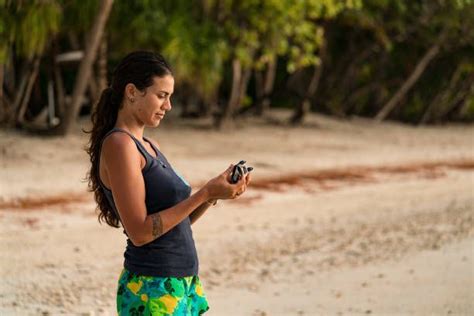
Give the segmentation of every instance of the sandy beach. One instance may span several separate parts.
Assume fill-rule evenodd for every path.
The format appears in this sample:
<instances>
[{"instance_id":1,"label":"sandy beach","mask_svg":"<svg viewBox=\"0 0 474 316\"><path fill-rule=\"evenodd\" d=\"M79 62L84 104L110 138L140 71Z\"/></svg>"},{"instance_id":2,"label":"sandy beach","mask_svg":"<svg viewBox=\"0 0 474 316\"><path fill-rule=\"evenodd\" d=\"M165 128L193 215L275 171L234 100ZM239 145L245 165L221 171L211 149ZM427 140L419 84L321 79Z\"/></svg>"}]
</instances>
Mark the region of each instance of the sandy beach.
<instances>
[{"instance_id":1,"label":"sandy beach","mask_svg":"<svg viewBox=\"0 0 474 316\"><path fill-rule=\"evenodd\" d=\"M146 135L156 140L172 165L196 189L234 163L242 159L255 168L251 186L240 199L220 202L192 226L200 261L200 274L210 305L210 315L474 315L474 125L456 125L417 127L390 122L378 124L363 118L342 120L311 114L303 126L291 128L279 123L291 113L283 111L272 111L267 119L246 119L238 122L237 130L218 132L210 130L208 120L187 121L171 116L156 130L146 130ZM65 138L43 138L0 129L0 240L0 315L115 315L115 296L117 280L122 267L126 238L121 230L98 224L93 198L83 180L89 167L88 157L83 150L89 138L79 130Z\"/></svg>"}]
</instances>

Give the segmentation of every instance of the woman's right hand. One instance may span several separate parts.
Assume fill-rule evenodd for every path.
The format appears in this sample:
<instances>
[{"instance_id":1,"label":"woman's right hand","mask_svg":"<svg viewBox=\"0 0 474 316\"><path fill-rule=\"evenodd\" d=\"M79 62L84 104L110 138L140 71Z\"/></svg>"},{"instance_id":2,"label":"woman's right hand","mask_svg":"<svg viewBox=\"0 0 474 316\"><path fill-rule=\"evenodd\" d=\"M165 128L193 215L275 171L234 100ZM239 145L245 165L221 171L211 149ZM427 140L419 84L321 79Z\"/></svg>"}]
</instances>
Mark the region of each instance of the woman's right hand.
<instances>
[{"instance_id":1,"label":"woman's right hand","mask_svg":"<svg viewBox=\"0 0 474 316\"><path fill-rule=\"evenodd\" d=\"M210 199L234 199L242 194L245 190L250 181L250 174L248 173L244 176L235 184L230 183L230 176L234 165L232 163L225 171L216 177L210 180L205 186L208 191Z\"/></svg>"}]
</instances>

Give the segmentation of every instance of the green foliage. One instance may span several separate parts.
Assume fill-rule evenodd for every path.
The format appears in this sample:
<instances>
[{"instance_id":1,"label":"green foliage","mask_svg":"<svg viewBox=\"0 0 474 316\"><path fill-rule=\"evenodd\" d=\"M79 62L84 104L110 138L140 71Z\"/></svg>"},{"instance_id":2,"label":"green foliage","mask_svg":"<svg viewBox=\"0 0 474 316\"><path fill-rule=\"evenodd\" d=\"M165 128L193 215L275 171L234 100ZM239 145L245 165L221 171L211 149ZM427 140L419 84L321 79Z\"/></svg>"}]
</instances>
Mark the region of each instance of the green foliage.
<instances>
[{"instance_id":1,"label":"green foliage","mask_svg":"<svg viewBox=\"0 0 474 316\"><path fill-rule=\"evenodd\" d=\"M465 115L466 116L465 119L468 120L474 120L474 96L473 96L469 98L467 102L467 109Z\"/></svg>"},{"instance_id":2,"label":"green foliage","mask_svg":"<svg viewBox=\"0 0 474 316\"><path fill-rule=\"evenodd\" d=\"M224 42L220 40L211 24L207 23L193 27L189 24L189 20L184 18L178 18L172 20L169 28L168 39L163 45L163 53L168 56L176 71L177 80L181 80L187 82L195 88L203 98L207 100L211 99L221 80L221 76L224 57L226 54L226 47ZM195 79L200 77L200 81Z\"/></svg>"},{"instance_id":3,"label":"green foliage","mask_svg":"<svg viewBox=\"0 0 474 316\"><path fill-rule=\"evenodd\" d=\"M113 55L119 58L129 52L131 47L135 48L156 50L164 54L172 65L174 74L179 83L189 83L203 99L208 100L212 98L221 80L224 59L227 54L225 43L221 38L215 25L203 16L203 9L189 1L169 1L130 1L120 2L114 7L109 25L110 45L116 48ZM112 31L117 29L127 29L126 34ZM131 16L129 12L135 12ZM124 16L130 17L124 20Z\"/></svg>"},{"instance_id":4,"label":"green foliage","mask_svg":"<svg viewBox=\"0 0 474 316\"><path fill-rule=\"evenodd\" d=\"M110 65L129 52L138 49L148 49L161 52L171 63L177 84L185 86L203 101L211 101L230 90L227 80L231 71L231 60L237 58L244 69L263 72L270 61L278 61L279 99L293 104L294 96L288 91L284 92L289 74L301 69L304 75L297 84L305 88L311 67L323 63L323 72L314 103L329 113L366 115L373 116L404 82L427 50L439 41L441 48L439 52L390 118L415 122L423 115L428 105L440 95L448 107L464 80L474 72L474 0L245 0L241 1L233 0L144 0L140 1L115 1L108 23L106 33L109 49ZM0 63L5 63L10 53L21 59L44 53L53 39L61 52L70 50L69 38L76 35L82 47L100 3L95 0L40 0L22 1L0 0ZM469 94L463 116L473 118L473 100ZM459 82L451 83L455 91L448 91L452 75L457 68L461 69ZM243 105L253 100L252 89L248 89ZM326 54L321 56L323 44Z\"/></svg>"},{"instance_id":5,"label":"green foliage","mask_svg":"<svg viewBox=\"0 0 474 316\"><path fill-rule=\"evenodd\" d=\"M6 61L9 48L15 44L17 55L29 58L36 54L41 54L51 37L53 35L59 31L61 20L61 9L59 4L55 1L42 1L38 0L25 2L21 1L17 2L11 1L2 1L0 9L0 15L1 19L0 26L0 64Z\"/></svg>"},{"instance_id":6,"label":"green foliage","mask_svg":"<svg viewBox=\"0 0 474 316\"><path fill-rule=\"evenodd\" d=\"M93 20L99 8L99 1L93 0L73 0L75 1L62 0L61 3L63 10L63 15L62 32L65 33L71 31L75 32L79 34L84 34L88 32L93 22Z\"/></svg>"},{"instance_id":7,"label":"green foliage","mask_svg":"<svg viewBox=\"0 0 474 316\"><path fill-rule=\"evenodd\" d=\"M344 10L330 26L329 63L323 76L328 80L323 80L319 95L319 101L327 108L333 108L342 98L345 111L371 116L375 114L402 85L427 51L436 43L440 43L441 49L436 58L432 60L412 89L403 99L399 109L391 113L391 118L414 122L422 117L426 109L438 95L443 94L443 106L449 107L460 83L455 85L454 91L447 91L451 74L458 65L474 65L473 51L474 47L474 4L470 1L418 0L414 1L402 0L363 0L363 7L357 10Z\"/></svg>"}]
</instances>

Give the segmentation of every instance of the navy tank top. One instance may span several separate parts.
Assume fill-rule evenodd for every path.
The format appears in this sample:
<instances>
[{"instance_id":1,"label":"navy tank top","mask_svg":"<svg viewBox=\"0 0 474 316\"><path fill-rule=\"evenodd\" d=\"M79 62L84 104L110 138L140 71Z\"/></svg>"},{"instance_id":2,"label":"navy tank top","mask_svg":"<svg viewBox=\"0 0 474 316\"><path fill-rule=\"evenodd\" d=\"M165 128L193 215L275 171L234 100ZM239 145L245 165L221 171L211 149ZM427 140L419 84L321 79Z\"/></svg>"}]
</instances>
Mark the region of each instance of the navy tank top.
<instances>
[{"instance_id":1,"label":"navy tank top","mask_svg":"<svg viewBox=\"0 0 474 316\"><path fill-rule=\"evenodd\" d=\"M124 256L124 267L135 274L148 276L165 277L176 277L193 276L198 274L198 258L192 234L190 219L186 217L182 222L158 238L144 245L137 247L127 237L127 244ZM146 137L142 138L152 146L157 156L153 157L137 139L127 131L118 128L114 128L106 134L104 138L114 132L124 132L132 138L141 154L145 157L146 164L142 171L146 193L145 202L148 215L156 213L171 207L188 198L191 193L191 188L185 179L174 170L166 158ZM109 203L119 218L120 217L115 204L112 193L101 181L101 186ZM124 233L128 236L124 229Z\"/></svg>"}]
</instances>

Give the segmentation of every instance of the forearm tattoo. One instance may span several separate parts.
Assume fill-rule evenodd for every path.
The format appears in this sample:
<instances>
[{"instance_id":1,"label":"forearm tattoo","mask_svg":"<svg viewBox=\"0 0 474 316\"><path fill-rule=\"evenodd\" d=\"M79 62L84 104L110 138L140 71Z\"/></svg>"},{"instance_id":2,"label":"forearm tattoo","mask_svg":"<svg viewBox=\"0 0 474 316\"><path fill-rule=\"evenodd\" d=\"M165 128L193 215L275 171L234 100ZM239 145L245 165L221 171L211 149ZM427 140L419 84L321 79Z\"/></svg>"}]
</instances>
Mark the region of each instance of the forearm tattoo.
<instances>
[{"instance_id":1,"label":"forearm tattoo","mask_svg":"<svg viewBox=\"0 0 474 316\"><path fill-rule=\"evenodd\" d=\"M163 233L163 225L161 217L159 213L157 213L152 215L151 214L152 222L152 234L153 238L156 238L162 235Z\"/></svg>"}]
</instances>

